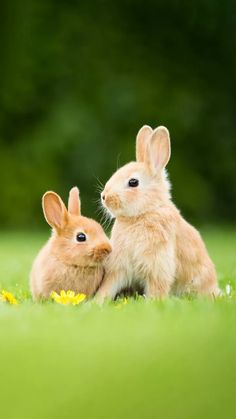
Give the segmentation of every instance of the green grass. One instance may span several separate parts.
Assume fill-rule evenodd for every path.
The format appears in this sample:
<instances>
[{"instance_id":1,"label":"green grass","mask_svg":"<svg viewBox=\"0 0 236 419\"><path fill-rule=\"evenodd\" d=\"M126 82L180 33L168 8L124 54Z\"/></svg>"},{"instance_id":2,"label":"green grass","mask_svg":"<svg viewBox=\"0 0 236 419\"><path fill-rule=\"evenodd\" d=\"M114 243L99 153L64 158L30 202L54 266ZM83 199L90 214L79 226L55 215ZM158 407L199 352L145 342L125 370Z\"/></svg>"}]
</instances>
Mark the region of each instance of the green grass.
<instances>
[{"instance_id":1,"label":"green grass","mask_svg":"<svg viewBox=\"0 0 236 419\"><path fill-rule=\"evenodd\" d=\"M113 302L102 307L90 302L77 307L63 307L54 303L36 304L31 301L28 289L28 274L32 260L45 238L43 233L1 233L0 244L0 287L13 292L21 302L18 306L10 306L5 303L0 303L0 419L25 418L55 419L66 418L132 418L189 419L234 418L236 409L235 393L236 373L236 300L234 296L214 301L199 299L192 300L172 298L162 302L129 299L128 304L117 307ZM202 232L216 266L222 288L230 281L234 288L236 277L236 230L214 228Z\"/></svg>"}]
</instances>

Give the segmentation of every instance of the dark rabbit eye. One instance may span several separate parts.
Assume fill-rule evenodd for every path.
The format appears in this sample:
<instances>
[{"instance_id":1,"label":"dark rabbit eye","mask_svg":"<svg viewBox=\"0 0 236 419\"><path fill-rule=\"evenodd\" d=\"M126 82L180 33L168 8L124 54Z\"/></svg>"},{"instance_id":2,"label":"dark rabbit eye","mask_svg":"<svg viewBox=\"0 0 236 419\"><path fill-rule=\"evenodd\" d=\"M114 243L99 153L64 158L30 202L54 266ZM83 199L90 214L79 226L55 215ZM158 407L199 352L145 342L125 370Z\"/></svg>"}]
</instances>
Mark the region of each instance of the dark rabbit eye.
<instances>
[{"instance_id":1,"label":"dark rabbit eye","mask_svg":"<svg viewBox=\"0 0 236 419\"><path fill-rule=\"evenodd\" d=\"M131 187L137 187L139 184L139 180L134 178L133 178L129 180L128 185Z\"/></svg>"},{"instance_id":2,"label":"dark rabbit eye","mask_svg":"<svg viewBox=\"0 0 236 419\"><path fill-rule=\"evenodd\" d=\"M85 242L86 240L86 235L83 233L81 232L77 234L76 239L78 242Z\"/></svg>"}]
</instances>

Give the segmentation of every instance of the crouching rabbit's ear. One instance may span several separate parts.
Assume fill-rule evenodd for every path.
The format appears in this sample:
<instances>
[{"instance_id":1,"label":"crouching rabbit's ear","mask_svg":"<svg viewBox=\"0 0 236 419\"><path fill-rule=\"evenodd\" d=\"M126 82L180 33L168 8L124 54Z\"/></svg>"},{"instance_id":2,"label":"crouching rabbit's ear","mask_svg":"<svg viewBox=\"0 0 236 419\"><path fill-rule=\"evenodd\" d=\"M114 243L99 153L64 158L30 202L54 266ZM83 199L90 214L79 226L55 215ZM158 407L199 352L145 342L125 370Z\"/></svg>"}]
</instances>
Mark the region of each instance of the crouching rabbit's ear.
<instances>
[{"instance_id":1,"label":"crouching rabbit's ear","mask_svg":"<svg viewBox=\"0 0 236 419\"><path fill-rule=\"evenodd\" d=\"M144 125L139 131L136 138L136 158L137 162L144 162L145 158L146 148L148 139L150 138L153 132L152 128L150 126L146 125Z\"/></svg>"},{"instance_id":2,"label":"crouching rabbit's ear","mask_svg":"<svg viewBox=\"0 0 236 419\"><path fill-rule=\"evenodd\" d=\"M69 195L68 206L68 210L70 214L75 215L81 215L81 204L79 194L79 190L77 187L73 187L70 191Z\"/></svg>"},{"instance_id":3,"label":"crouching rabbit's ear","mask_svg":"<svg viewBox=\"0 0 236 419\"><path fill-rule=\"evenodd\" d=\"M66 208L63 202L59 196L55 192L49 191L44 194L42 201L42 205L45 219L49 225L57 230L62 230L65 226L68 221L68 213Z\"/></svg>"},{"instance_id":4,"label":"crouching rabbit's ear","mask_svg":"<svg viewBox=\"0 0 236 419\"><path fill-rule=\"evenodd\" d=\"M160 126L154 130L151 136L148 141L145 154L145 162L152 174L154 175L165 168L170 158L171 153L170 138L168 129L162 126Z\"/></svg>"}]
</instances>

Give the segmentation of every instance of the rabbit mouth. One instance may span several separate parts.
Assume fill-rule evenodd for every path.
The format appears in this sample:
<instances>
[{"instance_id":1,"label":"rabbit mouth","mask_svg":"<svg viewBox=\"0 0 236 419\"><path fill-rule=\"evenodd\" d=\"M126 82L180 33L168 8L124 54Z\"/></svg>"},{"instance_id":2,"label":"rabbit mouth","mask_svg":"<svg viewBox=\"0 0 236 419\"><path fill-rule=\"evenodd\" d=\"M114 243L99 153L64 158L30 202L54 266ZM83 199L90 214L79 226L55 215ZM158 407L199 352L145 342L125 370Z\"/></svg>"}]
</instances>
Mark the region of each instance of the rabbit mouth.
<instances>
[{"instance_id":1,"label":"rabbit mouth","mask_svg":"<svg viewBox=\"0 0 236 419\"><path fill-rule=\"evenodd\" d=\"M111 248L110 244L105 244L107 245L101 245L91 250L90 255L93 259L94 261L98 262L102 261L110 254L112 249Z\"/></svg>"},{"instance_id":2,"label":"rabbit mouth","mask_svg":"<svg viewBox=\"0 0 236 419\"><path fill-rule=\"evenodd\" d=\"M121 209L122 204L120 199L118 195L112 194L113 195L109 195L105 196L104 203L106 207L112 211L115 211Z\"/></svg>"}]
</instances>

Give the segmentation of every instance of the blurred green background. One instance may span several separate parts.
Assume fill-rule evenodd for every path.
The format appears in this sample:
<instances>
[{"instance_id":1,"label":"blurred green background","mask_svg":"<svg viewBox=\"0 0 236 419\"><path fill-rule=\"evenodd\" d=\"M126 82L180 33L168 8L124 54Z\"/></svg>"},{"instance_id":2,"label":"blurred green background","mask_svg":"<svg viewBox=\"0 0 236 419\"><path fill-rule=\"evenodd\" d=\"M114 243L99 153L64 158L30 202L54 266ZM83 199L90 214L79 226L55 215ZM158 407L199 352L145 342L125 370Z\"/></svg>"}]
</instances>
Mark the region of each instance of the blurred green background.
<instances>
[{"instance_id":1,"label":"blurred green background","mask_svg":"<svg viewBox=\"0 0 236 419\"><path fill-rule=\"evenodd\" d=\"M36 227L43 222L40 201L45 190L54 189L66 198L69 188L75 184L80 187L84 214L95 216L97 176L104 183L116 168L134 157L134 142L137 131L145 123L155 126L163 124L169 128L172 140L172 157L169 167L175 201L190 221L202 223L231 222L235 219L236 205L236 138L236 76L236 3L232 0L183 1L151 0L88 1L62 0L15 0L9 3L5 0L1 4L0 27L1 58L0 73L0 168L1 190L0 221L2 227Z\"/></svg>"}]
</instances>

